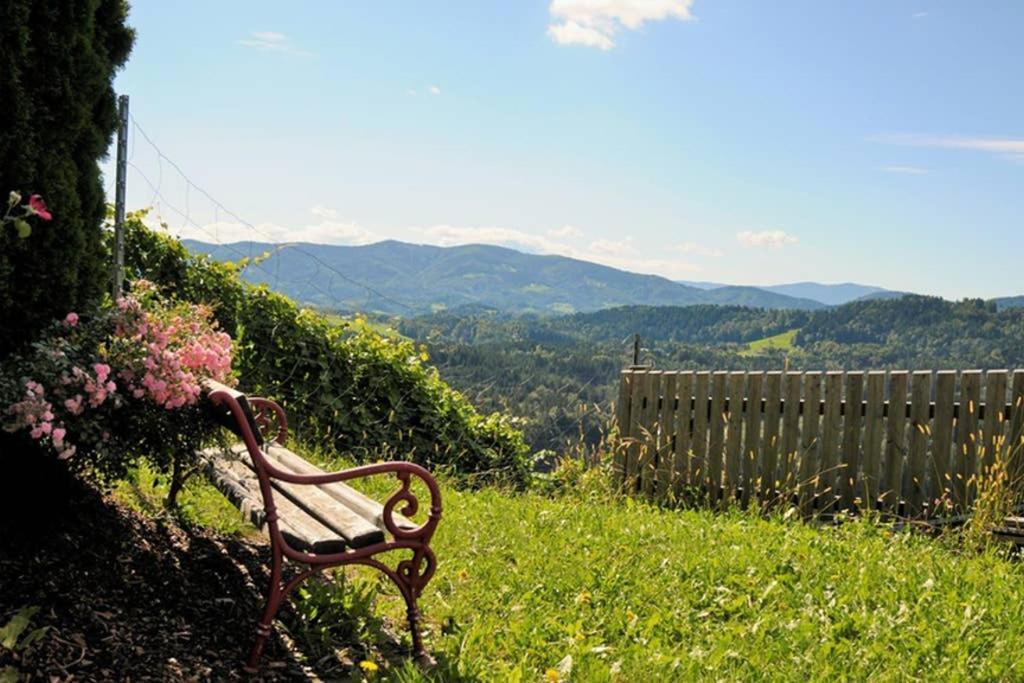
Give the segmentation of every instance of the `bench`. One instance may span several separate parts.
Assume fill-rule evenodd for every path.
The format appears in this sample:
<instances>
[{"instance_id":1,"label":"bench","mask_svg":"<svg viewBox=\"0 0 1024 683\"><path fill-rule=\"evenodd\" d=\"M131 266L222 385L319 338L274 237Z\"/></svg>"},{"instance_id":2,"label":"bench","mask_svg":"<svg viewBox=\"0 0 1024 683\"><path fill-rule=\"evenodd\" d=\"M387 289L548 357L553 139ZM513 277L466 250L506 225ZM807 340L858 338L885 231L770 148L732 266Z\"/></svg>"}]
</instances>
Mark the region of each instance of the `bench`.
<instances>
[{"instance_id":1,"label":"bench","mask_svg":"<svg viewBox=\"0 0 1024 683\"><path fill-rule=\"evenodd\" d=\"M327 568L358 564L373 567L391 579L405 600L415 656L420 661L429 662L418 628L417 600L436 570L436 559L429 543L441 517L441 497L437 483L427 470L411 462L383 462L336 472L325 472L284 447L288 431L286 412L272 400L248 396L225 385L207 381L205 405L212 417L242 440L230 447L208 447L197 454L204 472L217 488L257 526L269 535L272 552L270 585L264 610L256 629L256 638L244 671L255 673L273 621L283 601L302 581ZM400 487L382 504L344 483L362 477L391 473L397 478ZM420 503L410 487L414 476L429 490L430 504L426 521L417 525L406 516L416 515ZM406 551L412 555L390 566L379 556L394 551ZM283 574L285 558L301 566L293 577L285 582Z\"/></svg>"}]
</instances>

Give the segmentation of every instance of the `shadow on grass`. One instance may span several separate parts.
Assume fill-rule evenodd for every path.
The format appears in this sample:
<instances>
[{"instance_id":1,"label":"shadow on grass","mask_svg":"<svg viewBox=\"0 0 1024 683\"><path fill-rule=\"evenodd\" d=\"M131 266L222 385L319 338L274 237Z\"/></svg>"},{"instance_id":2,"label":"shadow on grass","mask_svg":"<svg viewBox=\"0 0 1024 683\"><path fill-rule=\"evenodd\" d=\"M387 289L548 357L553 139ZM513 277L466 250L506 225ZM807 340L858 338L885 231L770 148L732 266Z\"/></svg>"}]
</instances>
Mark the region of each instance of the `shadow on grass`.
<instances>
[{"instance_id":1,"label":"shadow on grass","mask_svg":"<svg viewBox=\"0 0 1024 683\"><path fill-rule=\"evenodd\" d=\"M39 606L32 627L48 627L42 638L16 654L0 648L0 669L12 665L28 678L175 680L242 678L241 664L251 645L268 577L269 546L180 524L165 515L146 517L116 503L54 467L2 478L0 498L0 625L23 606ZM339 679L352 675L353 661L337 657L335 652L375 651L388 661L392 670L402 668L407 652L382 620L372 615L372 599L345 586L342 602L321 620L313 619L313 634L302 630L310 623L308 598L281 615L295 639L279 634L269 640L262 662L262 680ZM444 662L428 679L455 680L443 673L455 667ZM309 583L313 592L326 583Z\"/></svg>"}]
</instances>

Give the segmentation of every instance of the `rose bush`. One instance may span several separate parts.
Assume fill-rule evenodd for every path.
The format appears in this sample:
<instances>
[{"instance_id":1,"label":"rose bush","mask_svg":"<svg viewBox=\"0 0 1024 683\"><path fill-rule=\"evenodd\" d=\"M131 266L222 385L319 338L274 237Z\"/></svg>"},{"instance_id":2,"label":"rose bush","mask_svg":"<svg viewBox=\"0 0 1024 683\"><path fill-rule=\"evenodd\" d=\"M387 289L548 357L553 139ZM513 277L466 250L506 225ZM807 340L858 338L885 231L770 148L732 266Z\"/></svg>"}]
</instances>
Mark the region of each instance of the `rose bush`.
<instances>
[{"instance_id":1,"label":"rose bush","mask_svg":"<svg viewBox=\"0 0 1024 683\"><path fill-rule=\"evenodd\" d=\"M0 398L7 407L3 429L49 452L78 469L105 478L120 477L140 457L150 460L159 470L173 473L171 503L190 469L194 451L210 438L215 428L205 419L199 406L202 380L209 378L226 383L231 378L232 340L218 328L209 306L169 301L160 296L151 282L137 281L128 295L90 317L71 313L54 325L26 354L9 359L0 375Z\"/></svg>"}]
</instances>

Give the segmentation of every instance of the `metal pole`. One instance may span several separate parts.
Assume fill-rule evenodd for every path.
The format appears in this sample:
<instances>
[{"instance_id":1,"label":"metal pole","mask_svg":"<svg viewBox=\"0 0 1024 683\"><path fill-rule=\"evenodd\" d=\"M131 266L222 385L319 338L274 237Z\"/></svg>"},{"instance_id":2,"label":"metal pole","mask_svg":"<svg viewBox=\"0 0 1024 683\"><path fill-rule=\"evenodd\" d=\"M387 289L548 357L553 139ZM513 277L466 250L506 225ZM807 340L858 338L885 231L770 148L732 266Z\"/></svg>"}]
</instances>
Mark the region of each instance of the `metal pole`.
<instances>
[{"instance_id":1,"label":"metal pole","mask_svg":"<svg viewBox=\"0 0 1024 683\"><path fill-rule=\"evenodd\" d=\"M638 333L634 335L633 356L633 366L635 367L639 366L640 362L640 357L641 343L640 336Z\"/></svg>"},{"instance_id":2,"label":"metal pole","mask_svg":"<svg viewBox=\"0 0 1024 683\"><path fill-rule=\"evenodd\" d=\"M121 296L123 290L124 270L124 231L126 191L127 148L129 105L129 99L127 95L121 95L118 99L119 122L117 144L115 206L114 229L115 229L113 279L112 295L115 300Z\"/></svg>"}]
</instances>

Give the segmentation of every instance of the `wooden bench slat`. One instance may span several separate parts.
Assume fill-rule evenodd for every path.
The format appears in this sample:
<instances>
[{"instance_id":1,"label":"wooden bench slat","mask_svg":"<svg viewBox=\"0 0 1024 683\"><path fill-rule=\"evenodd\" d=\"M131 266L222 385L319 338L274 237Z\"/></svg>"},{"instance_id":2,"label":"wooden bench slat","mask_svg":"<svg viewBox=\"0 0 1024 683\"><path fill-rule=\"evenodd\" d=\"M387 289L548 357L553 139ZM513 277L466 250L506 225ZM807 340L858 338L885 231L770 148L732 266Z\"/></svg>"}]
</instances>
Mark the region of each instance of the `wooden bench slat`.
<instances>
[{"instance_id":1,"label":"wooden bench slat","mask_svg":"<svg viewBox=\"0 0 1024 683\"><path fill-rule=\"evenodd\" d=\"M386 531L383 521L383 505L375 500L343 482L336 482L318 487L333 499L352 510L381 530ZM322 474L322 470L286 448L272 443L264 454L284 468L299 474ZM415 529L418 525L396 512L393 517L399 529Z\"/></svg>"},{"instance_id":2,"label":"wooden bench slat","mask_svg":"<svg viewBox=\"0 0 1024 683\"><path fill-rule=\"evenodd\" d=\"M346 540L335 531L324 524L287 498L277 496L274 501L277 508L279 528L289 544L299 550L304 550L319 554L339 553L346 549ZM201 452L207 459L216 477L223 481L233 483L233 487L248 493L247 499L260 496L258 476L245 464L249 454L244 453L244 458L235 459L216 447Z\"/></svg>"}]
</instances>

